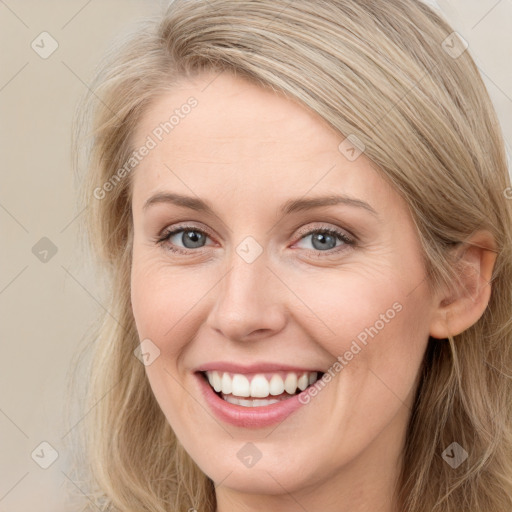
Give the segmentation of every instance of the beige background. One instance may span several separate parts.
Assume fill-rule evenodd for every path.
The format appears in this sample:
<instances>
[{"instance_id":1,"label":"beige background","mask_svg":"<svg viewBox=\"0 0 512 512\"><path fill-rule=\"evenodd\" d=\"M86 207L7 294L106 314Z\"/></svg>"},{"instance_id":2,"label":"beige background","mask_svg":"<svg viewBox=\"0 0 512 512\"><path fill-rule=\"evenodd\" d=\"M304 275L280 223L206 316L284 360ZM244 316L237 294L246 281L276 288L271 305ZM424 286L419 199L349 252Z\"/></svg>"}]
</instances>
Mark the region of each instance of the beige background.
<instances>
[{"instance_id":1,"label":"beige background","mask_svg":"<svg viewBox=\"0 0 512 512\"><path fill-rule=\"evenodd\" d=\"M71 482L68 467L68 454L63 442L69 429L63 418L63 405L71 359L84 340L95 318L103 309L90 269L81 262L77 242L77 210L69 153L71 118L75 103L90 82L93 68L115 35L127 29L132 21L158 11L163 2L135 0L104 0L56 1L0 0L0 39L3 50L0 72L0 142L2 170L0 177L0 222L2 237L0 281L1 340L0 377L0 512L59 512L72 510L66 504L67 485L79 492L79 483ZM469 43L469 48L482 73L499 113L508 145L512 145L512 0L439 0L439 4L454 27ZM41 442L48 442L58 451L58 457L48 469L42 469L30 456ZM30 46L42 31L47 31L58 43L58 49L46 59L41 58ZM42 237L49 238L58 251L42 263L31 250ZM48 460L52 452L43 446L36 450L35 460ZM77 415L73 424L82 417Z\"/></svg>"}]
</instances>

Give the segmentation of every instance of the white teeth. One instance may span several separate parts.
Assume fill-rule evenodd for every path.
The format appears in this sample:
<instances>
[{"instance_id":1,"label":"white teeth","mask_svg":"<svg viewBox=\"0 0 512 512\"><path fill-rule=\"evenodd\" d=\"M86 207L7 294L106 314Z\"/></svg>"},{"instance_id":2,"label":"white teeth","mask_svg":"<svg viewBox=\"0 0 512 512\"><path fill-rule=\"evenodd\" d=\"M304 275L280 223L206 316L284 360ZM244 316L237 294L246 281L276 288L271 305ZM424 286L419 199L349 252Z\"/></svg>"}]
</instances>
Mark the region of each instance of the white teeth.
<instances>
[{"instance_id":1,"label":"white teeth","mask_svg":"<svg viewBox=\"0 0 512 512\"><path fill-rule=\"evenodd\" d=\"M280 375L273 375L270 381L269 388L270 394L275 396L278 395L282 394L284 391L284 384L283 380Z\"/></svg>"},{"instance_id":2,"label":"white teeth","mask_svg":"<svg viewBox=\"0 0 512 512\"><path fill-rule=\"evenodd\" d=\"M286 377L284 384L285 391L290 394L294 394L297 388L297 375L294 373L289 373Z\"/></svg>"},{"instance_id":3,"label":"white teeth","mask_svg":"<svg viewBox=\"0 0 512 512\"><path fill-rule=\"evenodd\" d=\"M278 402L281 400L274 399L270 399L266 400L262 399L254 400L239 398L237 398L232 395L224 396L224 400L235 405L241 405L247 407L256 407L270 405Z\"/></svg>"},{"instance_id":4,"label":"white teeth","mask_svg":"<svg viewBox=\"0 0 512 512\"><path fill-rule=\"evenodd\" d=\"M210 384L214 387L215 391L219 392L222 388L221 379L218 372L214 371L212 375L211 380L209 377Z\"/></svg>"},{"instance_id":5,"label":"white teeth","mask_svg":"<svg viewBox=\"0 0 512 512\"><path fill-rule=\"evenodd\" d=\"M265 374L256 374L250 380L245 374L231 374L227 372L211 371L207 371L206 374L210 384L216 392L220 392L224 395L230 395L234 399L239 399L236 397L252 397L260 399L272 396L277 396L281 395L285 392L290 395L294 395L298 388L301 392L318 380L318 372L305 372L298 374L294 372L282 372L273 374L269 380ZM260 405L266 400L256 400ZM228 402L230 397L224 397ZM254 401L248 400L246 401L251 403Z\"/></svg>"},{"instance_id":6,"label":"white teeth","mask_svg":"<svg viewBox=\"0 0 512 512\"><path fill-rule=\"evenodd\" d=\"M228 374L224 373L222 377L221 385L222 389L222 390L225 394L229 394L232 393L232 380Z\"/></svg>"},{"instance_id":7,"label":"white teeth","mask_svg":"<svg viewBox=\"0 0 512 512\"><path fill-rule=\"evenodd\" d=\"M241 374L235 374L232 379L232 387L231 394L241 397L250 397L250 384L248 378Z\"/></svg>"},{"instance_id":8,"label":"white teeth","mask_svg":"<svg viewBox=\"0 0 512 512\"><path fill-rule=\"evenodd\" d=\"M257 375L253 377L253 378L250 384L250 396L255 397L264 398L269 395L269 383L267 379L266 379L264 375Z\"/></svg>"},{"instance_id":9,"label":"white teeth","mask_svg":"<svg viewBox=\"0 0 512 512\"><path fill-rule=\"evenodd\" d=\"M307 374L303 374L298 380L298 386L301 391L305 390L308 387L309 383L309 379Z\"/></svg>"}]
</instances>

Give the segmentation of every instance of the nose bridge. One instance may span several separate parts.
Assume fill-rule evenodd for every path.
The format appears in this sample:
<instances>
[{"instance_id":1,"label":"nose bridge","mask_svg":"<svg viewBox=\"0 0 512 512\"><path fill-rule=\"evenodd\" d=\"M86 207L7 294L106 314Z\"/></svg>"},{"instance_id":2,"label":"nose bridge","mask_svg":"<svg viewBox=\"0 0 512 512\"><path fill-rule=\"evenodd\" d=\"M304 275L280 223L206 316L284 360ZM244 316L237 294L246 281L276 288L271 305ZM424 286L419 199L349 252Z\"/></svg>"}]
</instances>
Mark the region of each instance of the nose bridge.
<instances>
[{"instance_id":1,"label":"nose bridge","mask_svg":"<svg viewBox=\"0 0 512 512\"><path fill-rule=\"evenodd\" d=\"M215 304L210 314L209 322L210 326L222 332L224 336L236 340L240 340L248 336L255 331L275 331L280 329L284 323L283 309L277 297L278 291L278 281L269 267L269 259L263 247L252 237L247 237L234 247L229 257L227 272L219 285L215 298Z\"/></svg>"}]
</instances>

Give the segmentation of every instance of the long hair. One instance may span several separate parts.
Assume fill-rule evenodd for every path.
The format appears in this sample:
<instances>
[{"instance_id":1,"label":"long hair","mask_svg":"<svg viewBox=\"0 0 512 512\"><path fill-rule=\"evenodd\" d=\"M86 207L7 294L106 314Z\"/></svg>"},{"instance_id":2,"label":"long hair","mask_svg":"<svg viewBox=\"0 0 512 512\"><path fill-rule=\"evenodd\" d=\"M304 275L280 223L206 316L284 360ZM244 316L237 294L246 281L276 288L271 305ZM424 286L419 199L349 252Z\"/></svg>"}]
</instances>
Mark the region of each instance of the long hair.
<instances>
[{"instance_id":1,"label":"long hair","mask_svg":"<svg viewBox=\"0 0 512 512\"><path fill-rule=\"evenodd\" d=\"M73 430L77 463L88 470L77 481L88 493L90 510L169 512L194 508L202 512L215 511L214 485L183 449L156 402L140 361L133 354L139 342L130 304L130 273L132 250L131 185L134 170L119 173L135 149L130 135L151 101L183 79L205 70L233 73L267 89L281 92L319 115L342 135L355 135L380 173L407 202L418 232L430 290L460 282L452 248L465 245L474 231L488 229L495 239L497 256L490 284L492 291L486 311L473 326L444 340L429 338L419 376L414 406L407 429L402 470L395 492L401 512L504 512L512 509L512 200L504 144L497 117L475 63L450 26L433 10L416 0L293 0L174 0L162 15L143 21L131 34L118 42L105 57L76 116L74 146L77 169L82 169L80 199L84 211L82 233L103 276L105 310L82 356L92 350L85 373L88 384L83 420ZM466 461L454 469L441 455L455 441L469 454Z\"/></svg>"}]
</instances>

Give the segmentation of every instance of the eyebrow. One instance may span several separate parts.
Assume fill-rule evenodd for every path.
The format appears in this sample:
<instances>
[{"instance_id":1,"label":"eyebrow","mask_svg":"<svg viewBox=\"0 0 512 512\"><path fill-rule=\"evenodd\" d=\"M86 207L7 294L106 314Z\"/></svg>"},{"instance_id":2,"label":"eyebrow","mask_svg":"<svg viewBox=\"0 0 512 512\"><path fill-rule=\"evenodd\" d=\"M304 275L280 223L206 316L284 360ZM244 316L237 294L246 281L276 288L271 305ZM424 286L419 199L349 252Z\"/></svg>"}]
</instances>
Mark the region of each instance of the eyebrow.
<instances>
[{"instance_id":1,"label":"eyebrow","mask_svg":"<svg viewBox=\"0 0 512 512\"><path fill-rule=\"evenodd\" d=\"M281 208L281 214L290 214L296 212L305 211L316 208L341 204L358 208L365 209L373 215L379 217L377 211L367 203L358 199L343 195L330 195L318 197L293 199L287 201ZM168 203L213 215L214 215L213 209L208 202L190 196L186 196L174 193L165 193L161 192L150 197L145 203L143 207L144 211L154 204Z\"/></svg>"}]
</instances>

